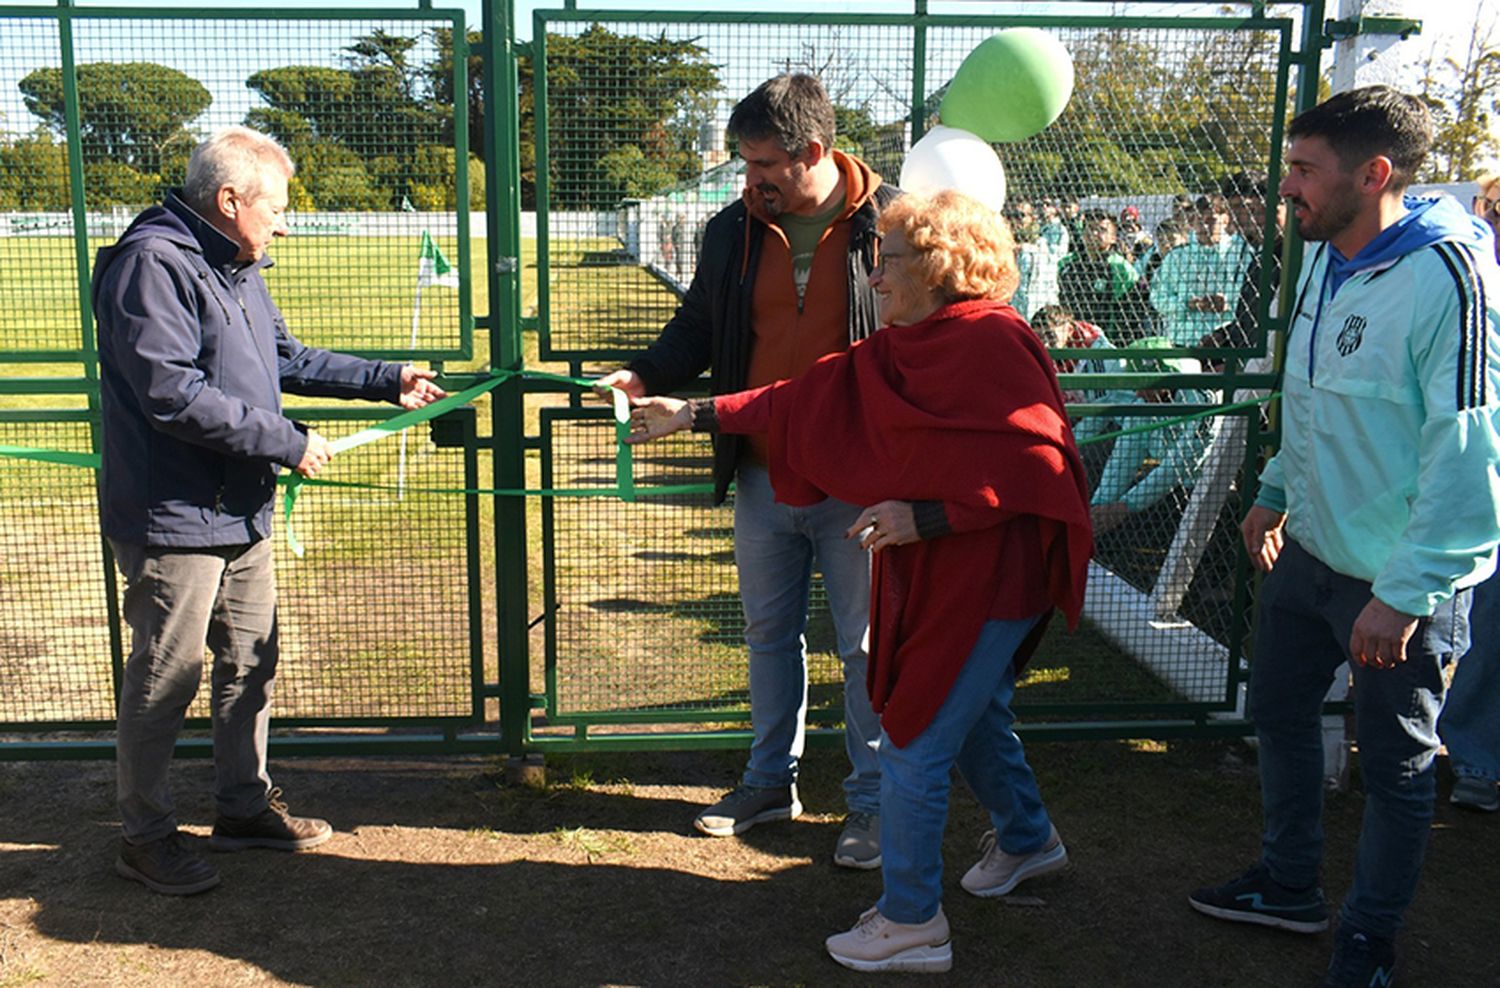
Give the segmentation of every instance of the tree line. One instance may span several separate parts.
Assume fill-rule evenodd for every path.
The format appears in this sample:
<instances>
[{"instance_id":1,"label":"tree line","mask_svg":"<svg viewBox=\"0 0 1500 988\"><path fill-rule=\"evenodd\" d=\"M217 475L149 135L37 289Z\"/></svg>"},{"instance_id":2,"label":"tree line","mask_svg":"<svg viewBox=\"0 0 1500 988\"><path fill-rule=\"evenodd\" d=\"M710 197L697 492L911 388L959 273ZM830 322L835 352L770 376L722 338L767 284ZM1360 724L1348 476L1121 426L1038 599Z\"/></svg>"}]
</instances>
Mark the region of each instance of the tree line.
<instances>
[{"instance_id":1,"label":"tree line","mask_svg":"<svg viewBox=\"0 0 1500 988\"><path fill-rule=\"evenodd\" d=\"M440 27L426 32L431 42L378 29L340 50L340 66L287 66L255 71L244 82L264 103L247 112L244 123L280 139L299 166L291 185L291 208L302 210L451 210L457 201L452 30ZM624 197L649 195L700 173L699 128L711 117L720 79L704 48L689 41L622 35L596 25L575 37L549 36L548 86L554 123L548 161L553 206L566 209L614 207ZM193 125L212 104L212 93L197 80L174 68L149 62L96 62L76 66L81 145L87 207L140 206L182 182L189 153L203 134ZM66 210L69 206L63 73L57 68L37 68L19 81L25 106L39 121L32 133L0 142L0 210ZM469 202L484 203L482 59L475 53L468 61L469 146ZM536 178L534 71L529 58L521 59L522 132L519 152L524 205L534 206ZM471 51L477 51L482 35L470 32Z\"/></svg>"},{"instance_id":2,"label":"tree line","mask_svg":"<svg viewBox=\"0 0 1500 988\"><path fill-rule=\"evenodd\" d=\"M1169 50L1127 30L1101 29L1071 43L1079 87L1061 118L1039 137L1001 148L1014 194L1030 197L1171 193L1207 189L1228 167L1253 167L1267 162L1275 91L1275 37L1267 32L1219 32L1183 51ZM469 119L468 191L471 203L484 202L485 115L480 32L468 34L467 93L453 93L453 30L436 27L414 37L377 29L341 49L337 66L287 66L255 71L244 82L262 102L243 121L278 137L300 165L292 186L292 207L301 210L449 210L456 206L455 104L463 99ZM705 133L722 125L720 68L698 41L619 34L596 23L575 36L547 35L547 155L537 162L536 70L528 54L519 61L520 158L523 208L533 208L543 167L554 209L609 209L625 198L646 198L700 175L705 163L700 144ZM149 62L96 62L77 66L81 150L88 207L139 206L180 182L212 93L180 70ZM37 125L30 134L0 141L0 210L61 210L69 208L62 73L42 67L21 78L18 88ZM840 145L861 154L892 181L899 173L906 135L905 119L877 119L875 94L902 90L890 67L864 65L859 45L838 43L836 52L804 51L784 67L820 72L836 102ZM1477 37L1473 49L1451 63L1452 92L1440 92L1438 67L1428 65L1425 96L1438 114L1441 134L1427 180L1461 178L1489 148L1488 116L1499 57L1489 36Z\"/></svg>"}]
</instances>

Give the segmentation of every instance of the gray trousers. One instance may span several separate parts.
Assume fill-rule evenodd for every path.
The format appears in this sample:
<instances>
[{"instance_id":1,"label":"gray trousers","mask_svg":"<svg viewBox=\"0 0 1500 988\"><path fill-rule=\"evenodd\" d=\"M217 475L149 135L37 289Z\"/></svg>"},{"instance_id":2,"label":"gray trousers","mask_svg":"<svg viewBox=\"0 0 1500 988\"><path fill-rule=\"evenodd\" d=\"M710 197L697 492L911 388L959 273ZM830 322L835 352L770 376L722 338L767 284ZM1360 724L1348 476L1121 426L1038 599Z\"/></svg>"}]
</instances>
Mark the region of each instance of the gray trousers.
<instances>
[{"instance_id":1,"label":"gray trousers","mask_svg":"<svg viewBox=\"0 0 1500 988\"><path fill-rule=\"evenodd\" d=\"M185 550L127 544L110 540L126 584L123 615L133 634L118 709L117 762L118 798L125 840L141 844L172 834L178 824L168 778L175 742L202 677L205 646L213 653L212 718L217 813L223 816L249 818L265 810L270 783L266 761L270 701L278 654L275 580L270 540L236 546Z\"/></svg>"}]
</instances>

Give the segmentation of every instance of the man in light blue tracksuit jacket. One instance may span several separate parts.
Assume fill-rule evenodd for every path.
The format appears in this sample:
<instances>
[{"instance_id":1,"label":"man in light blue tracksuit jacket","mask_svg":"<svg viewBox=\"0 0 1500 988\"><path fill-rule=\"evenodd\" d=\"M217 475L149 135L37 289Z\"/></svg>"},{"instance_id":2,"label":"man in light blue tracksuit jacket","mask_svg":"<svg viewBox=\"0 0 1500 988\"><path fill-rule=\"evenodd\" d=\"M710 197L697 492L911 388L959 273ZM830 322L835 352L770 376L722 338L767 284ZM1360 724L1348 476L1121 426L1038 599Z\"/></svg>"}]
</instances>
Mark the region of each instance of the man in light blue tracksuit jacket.
<instances>
[{"instance_id":1,"label":"man in light blue tracksuit jacket","mask_svg":"<svg viewBox=\"0 0 1500 988\"><path fill-rule=\"evenodd\" d=\"M1289 198L1308 248L1296 294L1284 370L1282 447L1263 472L1258 495L1241 528L1252 562L1264 571L1248 700L1260 748L1264 827L1261 860L1237 881L1192 892L1192 907L1219 918L1312 933L1328 927L1328 908L1318 884L1322 847L1321 701L1344 661L1353 669L1357 740L1366 801L1352 886L1342 906L1326 986L1394 984L1394 938L1415 892L1434 808L1438 718L1444 699L1443 666L1467 650L1468 589L1491 575L1500 534L1500 434L1499 278L1490 230L1452 201L1403 197L1431 142L1431 122L1423 103L1380 85L1340 94L1293 120L1281 194Z\"/></svg>"}]
</instances>

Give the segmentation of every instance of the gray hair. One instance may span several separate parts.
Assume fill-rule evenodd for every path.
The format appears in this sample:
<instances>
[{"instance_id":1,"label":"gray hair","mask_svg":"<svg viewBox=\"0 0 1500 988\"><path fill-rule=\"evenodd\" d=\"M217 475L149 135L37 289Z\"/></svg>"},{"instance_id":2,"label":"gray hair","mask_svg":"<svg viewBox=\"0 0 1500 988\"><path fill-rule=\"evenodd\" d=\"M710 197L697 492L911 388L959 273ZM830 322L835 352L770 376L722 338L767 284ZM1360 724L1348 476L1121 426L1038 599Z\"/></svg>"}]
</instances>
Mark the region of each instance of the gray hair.
<instances>
[{"instance_id":1,"label":"gray hair","mask_svg":"<svg viewBox=\"0 0 1500 988\"><path fill-rule=\"evenodd\" d=\"M209 214L220 189L229 185L249 203L265 194L263 174L269 168L277 168L289 179L295 172L295 164L282 146L271 137L245 126L227 126L215 131L209 138L195 147L189 159L182 198L192 208L205 215Z\"/></svg>"}]
</instances>

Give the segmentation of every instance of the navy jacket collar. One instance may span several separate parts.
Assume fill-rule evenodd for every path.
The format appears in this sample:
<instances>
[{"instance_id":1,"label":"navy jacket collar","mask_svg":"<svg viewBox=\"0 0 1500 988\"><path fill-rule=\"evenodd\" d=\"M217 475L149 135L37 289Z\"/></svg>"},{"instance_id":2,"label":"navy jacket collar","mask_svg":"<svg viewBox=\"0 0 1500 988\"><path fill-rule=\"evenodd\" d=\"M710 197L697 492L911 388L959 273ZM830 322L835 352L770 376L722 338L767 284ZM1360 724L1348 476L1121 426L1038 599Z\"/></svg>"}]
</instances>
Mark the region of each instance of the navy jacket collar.
<instances>
[{"instance_id":1,"label":"navy jacket collar","mask_svg":"<svg viewBox=\"0 0 1500 988\"><path fill-rule=\"evenodd\" d=\"M167 192L163 206L185 225L201 249L205 259L212 267L223 269L229 273L236 273L247 267L261 267L269 265L269 257L263 257L257 262L243 262L236 259L239 251L239 245L212 225L181 198L180 189Z\"/></svg>"}]
</instances>

